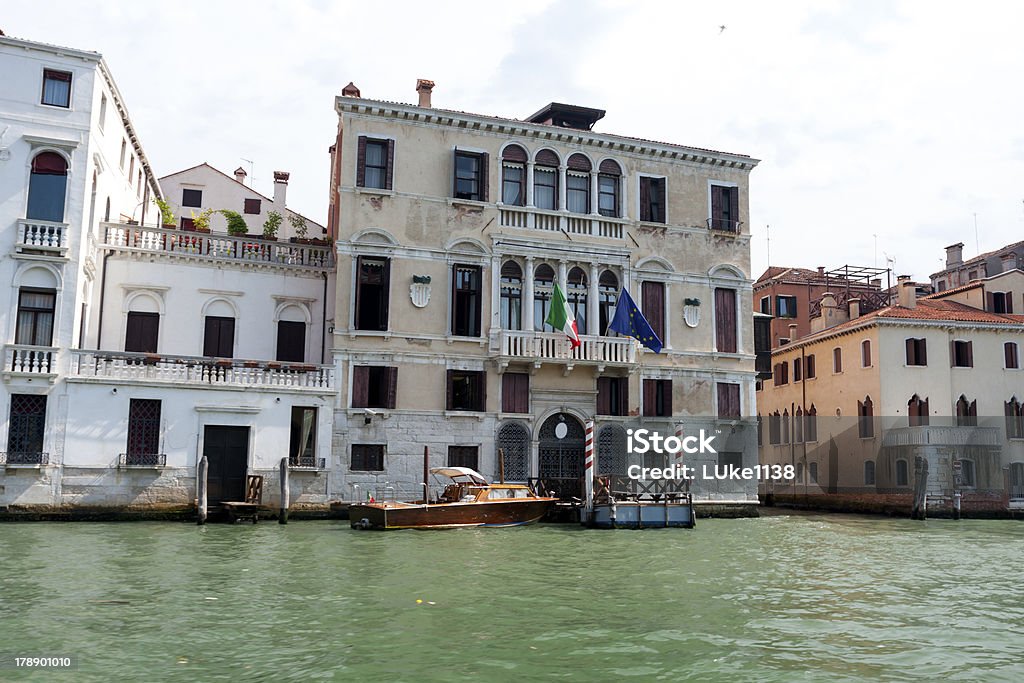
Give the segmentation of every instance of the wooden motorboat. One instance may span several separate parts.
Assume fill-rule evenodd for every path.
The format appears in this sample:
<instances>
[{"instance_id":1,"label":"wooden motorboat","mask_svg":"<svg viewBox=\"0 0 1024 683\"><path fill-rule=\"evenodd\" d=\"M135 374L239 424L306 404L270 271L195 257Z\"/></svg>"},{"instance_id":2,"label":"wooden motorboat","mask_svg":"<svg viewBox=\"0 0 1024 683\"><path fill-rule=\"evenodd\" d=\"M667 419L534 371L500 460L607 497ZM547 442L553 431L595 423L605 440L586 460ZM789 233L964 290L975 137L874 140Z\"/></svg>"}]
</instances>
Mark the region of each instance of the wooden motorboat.
<instances>
[{"instance_id":1,"label":"wooden motorboat","mask_svg":"<svg viewBox=\"0 0 1024 683\"><path fill-rule=\"evenodd\" d=\"M411 502L384 501L352 504L349 508L350 527L357 529L438 529L468 527L497 527L525 525L538 521L557 502L557 498L539 496L527 486L520 484L490 483L475 470L463 467L431 468L430 473L438 478L444 478L448 481L436 500Z\"/></svg>"}]
</instances>

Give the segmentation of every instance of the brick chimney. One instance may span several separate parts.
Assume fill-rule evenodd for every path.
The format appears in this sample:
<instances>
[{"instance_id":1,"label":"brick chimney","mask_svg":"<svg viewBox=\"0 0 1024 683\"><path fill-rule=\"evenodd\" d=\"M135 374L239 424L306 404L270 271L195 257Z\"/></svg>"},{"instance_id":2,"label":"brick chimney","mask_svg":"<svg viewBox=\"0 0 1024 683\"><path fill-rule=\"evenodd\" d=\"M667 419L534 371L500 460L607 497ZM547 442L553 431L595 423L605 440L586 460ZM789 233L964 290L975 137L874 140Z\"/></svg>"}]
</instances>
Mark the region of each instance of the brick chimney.
<instances>
[{"instance_id":1,"label":"brick chimney","mask_svg":"<svg viewBox=\"0 0 1024 683\"><path fill-rule=\"evenodd\" d=\"M848 301L849 311L849 319L853 320L860 317L861 313L861 302L860 298L852 298Z\"/></svg>"},{"instance_id":2,"label":"brick chimney","mask_svg":"<svg viewBox=\"0 0 1024 683\"><path fill-rule=\"evenodd\" d=\"M823 277L825 274L826 269L825 266L818 266L817 269L818 275Z\"/></svg>"},{"instance_id":3,"label":"brick chimney","mask_svg":"<svg viewBox=\"0 0 1024 683\"><path fill-rule=\"evenodd\" d=\"M898 277L898 288L899 305L905 308L912 309L916 308L916 284L912 282L909 275L902 275Z\"/></svg>"},{"instance_id":4,"label":"brick chimney","mask_svg":"<svg viewBox=\"0 0 1024 683\"><path fill-rule=\"evenodd\" d=\"M361 95L359 88L352 82L350 80L350 83L342 89L342 95L349 97L360 97Z\"/></svg>"},{"instance_id":5,"label":"brick chimney","mask_svg":"<svg viewBox=\"0 0 1024 683\"><path fill-rule=\"evenodd\" d=\"M244 184L247 173L243 168L239 167L234 172L234 176L236 181L242 184Z\"/></svg>"},{"instance_id":6,"label":"brick chimney","mask_svg":"<svg viewBox=\"0 0 1024 683\"><path fill-rule=\"evenodd\" d=\"M436 84L433 81L425 79L417 79L416 86L416 91L419 96L418 106L426 108L430 108L432 106L431 99L432 90Z\"/></svg>"},{"instance_id":7,"label":"brick chimney","mask_svg":"<svg viewBox=\"0 0 1024 683\"><path fill-rule=\"evenodd\" d=\"M286 201L287 187L290 173L282 171L274 171L274 184L273 201L277 210L282 213L286 207Z\"/></svg>"},{"instance_id":8,"label":"brick chimney","mask_svg":"<svg viewBox=\"0 0 1024 683\"><path fill-rule=\"evenodd\" d=\"M950 268L959 265L963 263L962 252L964 244L961 242L945 247L946 253L946 268Z\"/></svg>"}]
</instances>

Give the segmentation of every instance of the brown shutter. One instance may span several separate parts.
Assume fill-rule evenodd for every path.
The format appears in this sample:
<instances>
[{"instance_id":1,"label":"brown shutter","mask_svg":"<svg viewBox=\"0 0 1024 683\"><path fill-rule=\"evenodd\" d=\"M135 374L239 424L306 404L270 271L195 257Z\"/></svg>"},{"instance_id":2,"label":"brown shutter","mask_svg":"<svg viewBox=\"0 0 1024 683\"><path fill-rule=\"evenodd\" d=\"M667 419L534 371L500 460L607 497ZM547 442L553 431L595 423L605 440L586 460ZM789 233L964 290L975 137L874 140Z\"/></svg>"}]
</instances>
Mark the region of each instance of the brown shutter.
<instances>
[{"instance_id":1,"label":"brown shutter","mask_svg":"<svg viewBox=\"0 0 1024 683\"><path fill-rule=\"evenodd\" d=\"M502 158L507 161L519 163L525 163L528 159L525 149L519 145L513 144L506 146L502 153Z\"/></svg>"},{"instance_id":2,"label":"brown shutter","mask_svg":"<svg viewBox=\"0 0 1024 683\"><path fill-rule=\"evenodd\" d=\"M916 348L917 354L917 359L919 364L923 365L927 365L927 348L926 339L921 338Z\"/></svg>"},{"instance_id":3,"label":"brown shutter","mask_svg":"<svg viewBox=\"0 0 1024 683\"><path fill-rule=\"evenodd\" d=\"M479 402L476 408L480 411L487 411L487 375L486 371L477 372L477 378L479 389Z\"/></svg>"},{"instance_id":4,"label":"brown shutter","mask_svg":"<svg viewBox=\"0 0 1024 683\"><path fill-rule=\"evenodd\" d=\"M652 179L644 177L640 177L639 183L640 221L652 221L650 207L651 198L650 191L650 185Z\"/></svg>"},{"instance_id":5,"label":"brown shutter","mask_svg":"<svg viewBox=\"0 0 1024 683\"><path fill-rule=\"evenodd\" d=\"M368 406L369 373L370 369L368 366L354 366L353 371L352 396L352 408L363 408Z\"/></svg>"},{"instance_id":6,"label":"brown shutter","mask_svg":"<svg viewBox=\"0 0 1024 683\"><path fill-rule=\"evenodd\" d=\"M672 380L664 380L663 389L663 400L665 408L665 412L666 416L671 416L673 413L673 389Z\"/></svg>"},{"instance_id":7,"label":"brown shutter","mask_svg":"<svg viewBox=\"0 0 1024 683\"><path fill-rule=\"evenodd\" d=\"M583 154L576 153L570 156L567 161L567 169L584 172L589 172L593 169L589 159Z\"/></svg>"},{"instance_id":8,"label":"brown shutter","mask_svg":"<svg viewBox=\"0 0 1024 683\"><path fill-rule=\"evenodd\" d=\"M994 297L994 292L985 292L986 310L990 312L994 312L995 308Z\"/></svg>"},{"instance_id":9,"label":"brown shutter","mask_svg":"<svg viewBox=\"0 0 1024 683\"><path fill-rule=\"evenodd\" d=\"M390 409L396 408L397 383L398 367L387 367L387 380L386 407Z\"/></svg>"},{"instance_id":10,"label":"brown shutter","mask_svg":"<svg viewBox=\"0 0 1024 683\"><path fill-rule=\"evenodd\" d=\"M446 370L446 410L453 410L453 384L454 370Z\"/></svg>"},{"instance_id":11,"label":"brown shutter","mask_svg":"<svg viewBox=\"0 0 1024 683\"><path fill-rule=\"evenodd\" d=\"M643 416L657 416L656 408L657 392L657 381L650 379L644 379L642 383L643 399Z\"/></svg>"},{"instance_id":12,"label":"brown shutter","mask_svg":"<svg viewBox=\"0 0 1024 683\"><path fill-rule=\"evenodd\" d=\"M610 415L610 392L611 388L610 383L611 378L607 377L598 377L597 382L597 399L596 412L600 415Z\"/></svg>"},{"instance_id":13,"label":"brown shutter","mask_svg":"<svg viewBox=\"0 0 1024 683\"><path fill-rule=\"evenodd\" d=\"M871 350L870 341L862 342L862 364L865 368L871 366Z\"/></svg>"},{"instance_id":14,"label":"brown shutter","mask_svg":"<svg viewBox=\"0 0 1024 683\"><path fill-rule=\"evenodd\" d=\"M906 365L917 365L916 354L916 340L912 338L905 339L906 357Z\"/></svg>"},{"instance_id":15,"label":"brown shutter","mask_svg":"<svg viewBox=\"0 0 1024 683\"><path fill-rule=\"evenodd\" d=\"M395 152L395 142L392 138L387 141L387 163L385 185L385 189L392 190L393 186L394 158Z\"/></svg>"},{"instance_id":16,"label":"brown shutter","mask_svg":"<svg viewBox=\"0 0 1024 683\"><path fill-rule=\"evenodd\" d=\"M716 346L719 352L735 353L737 349L736 330L736 313L735 290L722 288L715 288L715 297Z\"/></svg>"},{"instance_id":17,"label":"brown shutter","mask_svg":"<svg viewBox=\"0 0 1024 683\"><path fill-rule=\"evenodd\" d=\"M739 199L738 195L739 191L738 187L731 187L729 190L728 195L730 207L730 211L729 213L732 224L724 227L730 230L733 230L739 233Z\"/></svg>"},{"instance_id":18,"label":"brown shutter","mask_svg":"<svg viewBox=\"0 0 1024 683\"><path fill-rule=\"evenodd\" d=\"M356 181L356 185L360 187L365 186L365 161L367 140L367 136L359 136L357 143L357 158Z\"/></svg>"},{"instance_id":19,"label":"brown shutter","mask_svg":"<svg viewBox=\"0 0 1024 683\"><path fill-rule=\"evenodd\" d=\"M506 413L513 412L517 412L515 409L515 386L516 382L512 373L506 373L502 375L502 382L501 411Z\"/></svg>"},{"instance_id":20,"label":"brown shutter","mask_svg":"<svg viewBox=\"0 0 1024 683\"><path fill-rule=\"evenodd\" d=\"M1005 295L1005 306L1007 314L1012 314L1013 312L1012 296L1012 292L1007 292Z\"/></svg>"},{"instance_id":21,"label":"brown shutter","mask_svg":"<svg viewBox=\"0 0 1024 683\"><path fill-rule=\"evenodd\" d=\"M966 344L967 367L973 367L973 342L969 340Z\"/></svg>"},{"instance_id":22,"label":"brown shutter","mask_svg":"<svg viewBox=\"0 0 1024 683\"><path fill-rule=\"evenodd\" d=\"M381 312L379 329L383 331L388 329L390 293L390 259L384 259L384 264L382 276L382 281Z\"/></svg>"},{"instance_id":23,"label":"brown shutter","mask_svg":"<svg viewBox=\"0 0 1024 683\"><path fill-rule=\"evenodd\" d=\"M629 394L628 390L629 386L628 377L622 377L617 380L618 385L620 410L618 414L621 416L629 415Z\"/></svg>"},{"instance_id":24,"label":"brown shutter","mask_svg":"<svg viewBox=\"0 0 1024 683\"><path fill-rule=\"evenodd\" d=\"M642 312L653 330L663 342L665 338L664 329L664 283L658 282L644 281L642 285Z\"/></svg>"},{"instance_id":25,"label":"brown shutter","mask_svg":"<svg viewBox=\"0 0 1024 683\"><path fill-rule=\"evenodd\" d=\"M516 404L517 412L525 413L529 412L530 377L527 373L518 375L517 400Z\"/></svg>"},{"instance_id":26,"label":"brown shutter","mask_svg":"<svg viewBox=\"0 0 1024 683\"><path fill-rule=\"evenodd\" d=\"M1011 344L1008 342L1004 344L1004 368L1014 368L1013 357Z\"/></svg>"},{"instance_id":27,"label":"brown shutter","mask_svg":"<svg viewBox=\"0 0 1024 683\"><path fill-rule=\"evenodd\" d=\"M711 186L711 223L710 228L719 228L723 227L721 222L722 216L722 192L720 186Z\"/></svg>"},{"instance_id":28,"label":"brown shutter","mask_svg":"<svg viewBox=\"0 0 1024 683\"><path fill-rule=\"evenodd\" d=\"M362 285L362 274L363 256L358 256L355 261L355 287L354 308L351 313L352 329L359 329L359 316Z\"/></svg>"}]
</instances>

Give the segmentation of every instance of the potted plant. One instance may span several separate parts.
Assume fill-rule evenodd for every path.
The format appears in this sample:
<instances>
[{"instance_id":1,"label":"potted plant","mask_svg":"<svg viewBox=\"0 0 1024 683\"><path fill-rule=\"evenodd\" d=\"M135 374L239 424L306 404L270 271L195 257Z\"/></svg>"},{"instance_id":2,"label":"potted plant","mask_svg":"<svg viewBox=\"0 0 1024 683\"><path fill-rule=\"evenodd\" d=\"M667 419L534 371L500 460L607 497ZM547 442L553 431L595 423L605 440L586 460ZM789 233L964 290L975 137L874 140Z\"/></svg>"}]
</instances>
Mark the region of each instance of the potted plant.
<instances>
[{"instance_id":1,"label":"potted plant","mask_svg":"<svg viewBox=\"0 0 1024 683\"><path fill-rule=\"evenodd\" d=\"M306 219L302 216L291 212L288 216L288 220L292 227L295 235L290 241L294 243L305 243L308 230Z\"/></svg>"},{"instance_id":2,"label":"potted plant","mask_svg":"<svg viewBox=\"0 0 1024 683\"><path fill-rule=\"evenodd\" d=\"M218 211L227 219L227 230L228 234L238 237L248 235L248 227L243 217L236 211L226 209L222 209Z\"/></svg>"},{"instance_id":3,"label":"potted plant","mask_svg":"<svg viewBox=\"0 0 1024 683\"><path fill-rule=\"evenodd\" d=\"M263 226L263 232L262 237L266 240L272 240L276 241L278 232L283 220L282 216L279 212L273 211L269 211L268 217Z\"/></svg>"},{"instance_id":4,"label":"potted plant","mask_svg":"<svg viewBox=\"0 0 1024 683\"><path fill-rule=\"evenodd\" d=\"M192 219L195 232L210 233L210 222L213 211L213 209L205 209L198 214L198 215L192 212Z\"/></svg>"},{"instance_id":5,"label":"potted plant","mask_svg":"<svg viewBox=\"0 0 1024 683\"><path fill-rule=\"evenodd\" d=\"M155 203L159 210L161 215L161 221L164 228L173 229L176 227L174 214L169 203L165 200L160 198L156 198Z\"/></svg>"}]
</instances>

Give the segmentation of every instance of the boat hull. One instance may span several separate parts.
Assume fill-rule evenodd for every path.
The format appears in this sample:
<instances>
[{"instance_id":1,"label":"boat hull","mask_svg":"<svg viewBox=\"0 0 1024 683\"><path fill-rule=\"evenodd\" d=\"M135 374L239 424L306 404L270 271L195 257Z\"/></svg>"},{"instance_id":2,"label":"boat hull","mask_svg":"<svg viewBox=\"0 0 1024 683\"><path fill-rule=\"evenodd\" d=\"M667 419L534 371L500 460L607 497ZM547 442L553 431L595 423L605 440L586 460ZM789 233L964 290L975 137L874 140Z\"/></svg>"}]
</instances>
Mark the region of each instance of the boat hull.
<instances>
[{"instance_id":1,"label":"boat hull","mask_svg":"<svg viewBox=\"0 0 1024 683\"><path fill-rule=\"evenodd\" d=\"M471 527L495 527L518 526L537 522L554 504L556 499L528 499L520 500L434 504L374 503L352 505L348 508L351 528L379 530L402 529L437 529Z\"/></svg>"}]
</instances>

